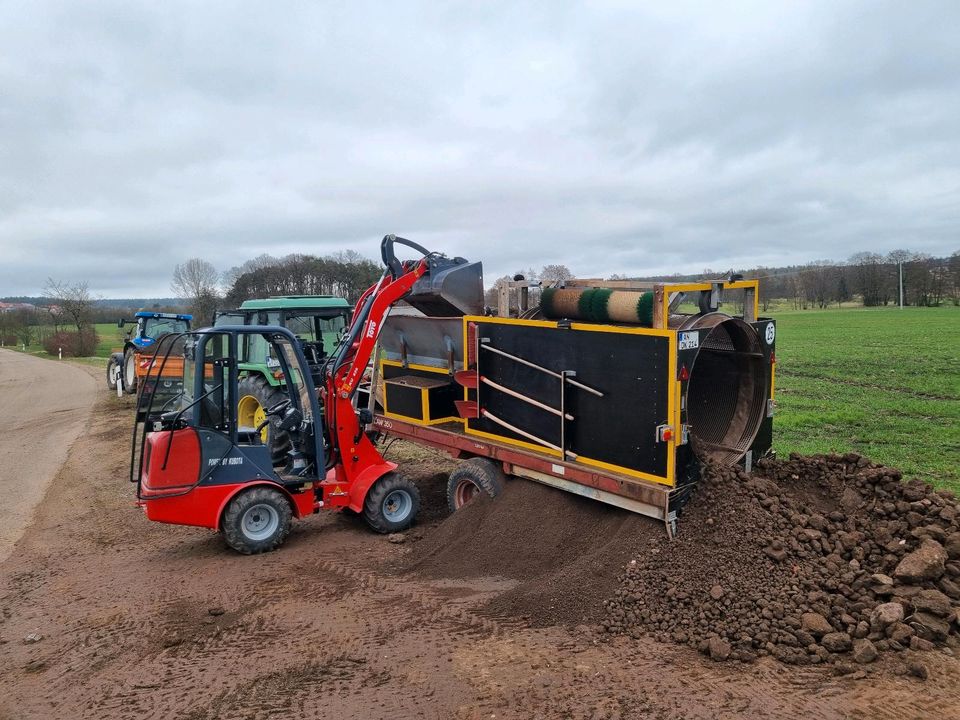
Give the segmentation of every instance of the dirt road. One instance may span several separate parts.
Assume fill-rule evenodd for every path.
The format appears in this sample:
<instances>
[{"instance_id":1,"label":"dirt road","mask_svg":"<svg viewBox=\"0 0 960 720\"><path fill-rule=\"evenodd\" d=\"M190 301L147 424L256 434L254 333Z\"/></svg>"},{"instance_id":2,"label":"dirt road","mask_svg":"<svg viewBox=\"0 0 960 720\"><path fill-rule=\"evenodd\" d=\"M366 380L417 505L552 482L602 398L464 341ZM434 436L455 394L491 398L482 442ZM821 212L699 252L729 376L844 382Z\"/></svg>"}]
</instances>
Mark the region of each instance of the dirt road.
<instances>
[{"instance_id":1,"label":"dirt road","mask_svg":"<svg viewBox=\"0 0 960 720\"><path fill-rule=\"evenodd\" d=\"M626 638L607 641L590 627L530 627L524 618L489 613L483 605L514 585L504 578L428 579L398 571L418 534L428 541L444 516L443 463L422 457L404 464L424 494L424 522L400 545L368 532L355 518L327 513L299 523L280 552L246 558L226 551L219 537L206 531L148 523L133 503L133 491L125 479L132 405L129 398L100 397L89 432L80 437L15 553L0 568L0 719L49 718L337 718L919 718L960 719L960 661L943 653L929 654L930 678L924 682L870 666L865 674L838 678L823 668L790 668L767 658L750 665L714 663L685 648Z\"/></svg>"},{"instance_id":2,"label":"dirt road","mask_svg":"<svg viewBox=\"0 0 960 720\"><path fill-rule=\"evenodd\" d=\"M26 526L51 481L65 460L70 446L83 429L94 402L96 383L90 372L67 362L55 362L0 348L0 403L4 419L0 436L0 516L0 562L7 557Z\"/></svg>"}]
</instances>

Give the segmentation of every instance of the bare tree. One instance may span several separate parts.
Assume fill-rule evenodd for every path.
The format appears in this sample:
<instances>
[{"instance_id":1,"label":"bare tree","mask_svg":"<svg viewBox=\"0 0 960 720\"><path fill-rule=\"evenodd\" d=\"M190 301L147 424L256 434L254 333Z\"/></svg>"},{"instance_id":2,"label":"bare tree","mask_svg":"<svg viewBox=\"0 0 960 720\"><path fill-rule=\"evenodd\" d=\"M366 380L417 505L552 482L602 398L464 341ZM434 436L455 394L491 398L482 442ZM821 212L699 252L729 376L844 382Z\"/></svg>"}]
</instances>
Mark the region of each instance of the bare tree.
<instances>
[{"instance_id":1,"label":"bare tree","mask_svg":"<svg viewBox=\"0 0 960 720\"><path fill-rule=\"evenodd\" d=\"M30 311L17 311L15 319L15 329L14 331L18 341L24 346L31 345L35 338L35 321L34 314Z\"/></svg>"},{"instance_id":2,"label":"bare tree","mask_svg":"<svg viewBox=\"0 0 960 720\"><path fill-rule=\"evenodd\" d=\"M565 280L573 278L571 271L564 265L551 264L543 267L539 275L539 279L544 282L551 282Z\"/></svg>"},{"instance_id":3,"label":"bare tree","mask_svg":"<svg viewBox=\"0 0 960 720\"><path fill-rule=\"evenodd\" d=\"M947 270L948 284L950 288L950 296L954 305L960 305L960 251L955 251L947 260Z\"/></svg>"},{"instance_id":4,"label":"bare tree","mask_svg":"<svg viewBox=\"0 0 960 720\"><path fill-rule=\"evenodd\" d=\"M15 325L12 313L6 312L0 310L0 347L3 347L6 343L7 339L15 332Z\"/></svg>"},{"instance_id":5,"label":"bare tree","mask_svg":"<svg viewBox=\"0 0 960 720\"><path fill-rule=\"evenodd\" d=\"M58 306L61 315L70 319L79 334L90 324L91 312L96 299L90 292L87 282L72 283L57 281L49 277L41 294Z\"/></svg>"},{"instance_id":6,"label":"bare tree","mask_svg":"<svg viewBox=\"0 0 960 720\"><path fill-rule=\"evenodd\" d=\"M366 259L358 252L352 249L336 251L327 257L336 262L344 264L356 264L364 262Z\"/></svg>"},{"instance_id":7,"label":"bare tree","mask_svg":"<svg viewBox=\"0 0 960 720\"><path fill-rule=\"evenodd\" d=\"M193 258L175 267L171 284L172 291L180 298L188 302L194 315L198 320L205 321L212 318L219 299L219 290L218 286L219 274L213 265L201 258Z\"/></svg>"},{"instance_id":8,"label":"bare tree","mask_svg":"<svg viewBox=\"0 0 960 720\"><path fill-rule=\"evenodd\" d=\"M854 281L854 291L860 294L864 306L876 306L886 303L889 297L887 290L888 284L884 276L883 258L879 254L868 252L859 252L850 257L849 264L854 271L853 277Z\"/></svg>"},{"instance_id":9,"label":"bare tree","mask_svg":"<svg viewBox=\"0 0 960 720\"><path fill-rule=\"evenodd\" d=\"M264 269L278 264L281 259L265 253L234 267L223 273L222 282L224 286L228 288L234 285L241 276L247 273Z\"/></svg>"}]
</instances>

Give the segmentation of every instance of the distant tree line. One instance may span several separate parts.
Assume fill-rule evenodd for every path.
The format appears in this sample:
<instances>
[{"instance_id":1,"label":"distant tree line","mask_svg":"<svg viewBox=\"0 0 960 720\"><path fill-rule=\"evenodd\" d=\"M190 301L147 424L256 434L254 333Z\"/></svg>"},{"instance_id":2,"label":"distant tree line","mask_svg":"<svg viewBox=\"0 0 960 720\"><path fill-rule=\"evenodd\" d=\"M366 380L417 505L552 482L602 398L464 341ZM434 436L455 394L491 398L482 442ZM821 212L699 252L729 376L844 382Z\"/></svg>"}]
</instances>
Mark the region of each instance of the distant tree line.
<instances>
[{"instance_id":1,"label":"distant tree line","mask_svg":"<svg viewBox=\"0 0 960 720\"><path fill-rule=\"evenodd\" d=\"M821 308L853 301L868 307L898 304L900 299L900 271L902 267L904 305L921 306L960 305L960 252L941 258L899 249L886 255L869 252L855 253L844 263L817 261L806 265L783 268L758 267L744 271L745 277L761 277L761 303L766 307L775 299L788 300L796 309Z\"/></svg>"},{"instance_id":2,"label":"distant tree line","mask_svg":"<svg viewBox=\"0 0 960 720\"><path fill-rule=\"evenodd\" d=\"M857 252L845 262L822 260L803 265L779 267L759 267L721 272L708 269L699 274L634 277L618 274L608 275L609 280L690 281L723 278L738 272L746 278L760 278L760 303L766 311L774 301L788 301L795 309L822 308L851 302L870 307L899 304L900 270L902 265L904 305L920 306L960 305L960 250L947 257L937 257L905 250L897 250L885 255L869 252ZM498 278L486 292L485 301L487 306L496 308L500 286L515 278L548 283L576 277L565 265L548 265L538 272L532 268ZM530 289L531 302L535 304L539 290ZM511 308L517 305L515 291L511 296Z\"/></svg>"},{"instance_id":3,"label":"distant tree line","mask_svg":"<svg viewBox=\"0 0 960 720\"><path fill-rule=\"evenodd\" d=\"M246 300L282 295L331 295L343 297L352 303L381 276L383 269L379 264L365 258L354 251L346 250L324 257L304 254L291 254L281 257L264 254L236 266L221 275L209 262L195 257L175 267L170 287L176 295L193 314L198 325L211 322L215 311L235 308Z\"/></svg>"},{"instance_id":4,"label":"distant tree line","mask_svg":"<svg viewBox=\"0 0 960 720\"><path fill-rule=\"evenodd\" d=\"M230 270L225 276L226 291L224 299L227 306L234 307L248 299L281 295L333 295L345 298L353 304L365 290L377 281L384 271L381 265L348 250L324 257L302 254L292 254L279 258L264 254Z\"/></svg>"}]
</instances>

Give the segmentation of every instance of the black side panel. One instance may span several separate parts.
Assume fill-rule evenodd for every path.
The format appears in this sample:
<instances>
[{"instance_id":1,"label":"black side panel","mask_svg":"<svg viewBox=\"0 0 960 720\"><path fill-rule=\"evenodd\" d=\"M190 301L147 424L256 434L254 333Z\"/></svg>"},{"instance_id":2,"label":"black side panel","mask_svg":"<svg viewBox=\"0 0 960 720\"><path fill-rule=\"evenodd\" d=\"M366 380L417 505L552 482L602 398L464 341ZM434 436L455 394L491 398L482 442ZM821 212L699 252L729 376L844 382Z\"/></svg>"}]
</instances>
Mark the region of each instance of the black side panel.
<instances>
[{"instance_id":1,"label":"black side panel","mask_svg":"<svg viewBox=\"0 0 960 720\"><path fill-rule=\"evenodd\" d=\"M478 321L478 338L489 339L489 345L555 371L574 370L578 381L605 393L601 398L569 385L566 391L566 410L576 418L566 423L566 448L586 458L663 477L667 474L667 445L656 441L656 426L668 422L669 337L618 332L576 330ZM477 364L481 375L554 408L560 409L561 380L481 348ZM554 445L561 445L561 418L481 383L476 394L480 407L515 426ZM528 443L532 442L486 418L468 421L470 428Z\"/></svg>"},{"instance_id":2,"label":"black side panel","mask_svg":"<svg viewBox=\"0 0 960 720\"><path fill-rule=\"evenodd\" d=\"M268 479L281 482L272 466L268 448L264 446L240 447L234 444L221 432L201 428L197 430L201 448L201 472L203 485L210 485L240 483L260 479Z\"/></svg>"},{"instance_id":3,"label":"black side panel","mask_svg":"<svg viewBox=\"0 0 960 720\"><path fill-rule=\"evenodd\" d=\"M428 390L428 405L431 420L436 420L442 418L457 417L457 412L454 401L463 399L463 388L452 381L448 384L432 388Z\"/></svg>"},{"instance_id":4,"label":"black side panel","mask_svg":"<svg viewBox=\"0 0 960 720\"><path fill-rule=\"evenodd\" d=\"M390 413L423 421L422 392L420 388L403 385L387 381L384 388L386 404L386 411Z\"/></svg>"}]
</instances>

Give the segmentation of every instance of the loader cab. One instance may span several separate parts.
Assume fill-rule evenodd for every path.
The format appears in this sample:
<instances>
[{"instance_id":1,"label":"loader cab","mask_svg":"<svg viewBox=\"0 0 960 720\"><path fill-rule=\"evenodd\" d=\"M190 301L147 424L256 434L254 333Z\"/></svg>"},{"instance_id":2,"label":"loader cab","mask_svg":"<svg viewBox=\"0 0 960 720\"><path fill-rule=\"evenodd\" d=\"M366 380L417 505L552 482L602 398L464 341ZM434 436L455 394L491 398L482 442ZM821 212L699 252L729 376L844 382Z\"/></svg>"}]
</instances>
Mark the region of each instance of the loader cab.
<instances>
[{"instance_id":1,"label":"loader cab","mask_svg":"<svg viewBox=\"0 0 960 720\"><path fill-rule=\"evenodd\" d=\"M285 476L297 477L301 483L305 478L315 478L325 470L323 431L317 396L308 365L296 337L284 328L257 326L221 326L186 335L183 354L183 396L178 410L164 414L162 424L166 430L192 426L207 436L217 435L216 445L231 448L258 468L259 475L284 481ZM239 379L243 349L254 339L268 348L275 363L275 373L283 379L275 403L264 409L264 415L254 427L251 417L238 417ZM269 447L264 443L263 423L273 423L290 437L290 446L283 463L272 461ZM222 461L245 464L228 453ZM207 458L208 462L222 462L214 458Z\"/></svg>"}]
</instances>

